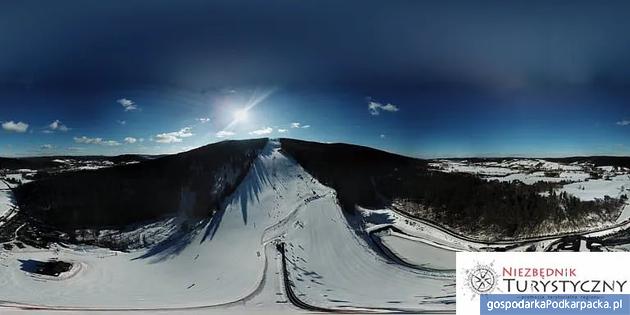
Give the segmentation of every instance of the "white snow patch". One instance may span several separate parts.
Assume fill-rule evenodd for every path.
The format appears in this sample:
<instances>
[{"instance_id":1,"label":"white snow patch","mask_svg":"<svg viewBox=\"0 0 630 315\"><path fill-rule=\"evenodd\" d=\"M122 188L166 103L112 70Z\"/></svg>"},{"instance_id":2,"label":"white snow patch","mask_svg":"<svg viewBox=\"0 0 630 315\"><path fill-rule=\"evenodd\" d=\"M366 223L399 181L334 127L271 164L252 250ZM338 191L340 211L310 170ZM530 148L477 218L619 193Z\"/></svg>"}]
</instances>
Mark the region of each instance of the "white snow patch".
<instances>
[{"instance_id":1,"label":"white snow patch","mask_svg":"<svg viewBox=\"0 0 630 315\"><path fill-rule=\"evenodd\" d=\"M565 191L570 194L575 196L583 200L589 200L602 199L606 196L614 198L619 198L621 195L626 194L630 197L630 175L618 175L607 180L603 179L592 180L568 184L564 186L560 189L561 192Z\"/></svg>"}]
</instances>

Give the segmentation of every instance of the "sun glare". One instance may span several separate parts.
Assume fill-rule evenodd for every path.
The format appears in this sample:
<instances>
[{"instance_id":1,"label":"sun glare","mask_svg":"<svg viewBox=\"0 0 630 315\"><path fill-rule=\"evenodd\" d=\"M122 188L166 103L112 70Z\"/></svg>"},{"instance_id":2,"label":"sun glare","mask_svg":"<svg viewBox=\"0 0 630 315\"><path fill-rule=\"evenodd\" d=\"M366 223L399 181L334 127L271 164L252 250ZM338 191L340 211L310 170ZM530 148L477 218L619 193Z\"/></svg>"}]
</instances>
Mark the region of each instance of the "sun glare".
<instances>
[{"instance_id":1,"label":"sun glare","mask_svg":"<svg viewBox=\"0 0 630 315\"><path fill-rule=\"evenodd\" d=\"M241 122L247 120L248 112L247 114L247 109L243 109L239 110L234 113L234 120L237 122Z\"/></svg>"}]
</instances>

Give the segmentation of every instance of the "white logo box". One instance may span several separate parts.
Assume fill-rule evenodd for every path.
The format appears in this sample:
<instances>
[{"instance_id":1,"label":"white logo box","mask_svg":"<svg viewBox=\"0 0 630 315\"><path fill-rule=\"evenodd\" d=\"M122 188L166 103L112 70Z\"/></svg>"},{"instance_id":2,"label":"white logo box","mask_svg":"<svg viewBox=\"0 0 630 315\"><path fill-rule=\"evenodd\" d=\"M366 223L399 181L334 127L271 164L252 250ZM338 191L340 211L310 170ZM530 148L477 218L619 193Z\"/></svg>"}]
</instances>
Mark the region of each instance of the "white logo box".
<instances>
[{"instance_id":1,"label":"white logo box","mask_svg":"<svg viewBox=\"0 0 630 315\"><path fill-rule=\"evenodd\" d=\"M457 297L456 302L457 314L475 315L484 314L630 314L630 253L617 252L458 252L456 258L456 291ZM604 302L608 302L609 308L603 309ZM573 309L576 305L583 309Z\"/></svg>"}]
</instances>

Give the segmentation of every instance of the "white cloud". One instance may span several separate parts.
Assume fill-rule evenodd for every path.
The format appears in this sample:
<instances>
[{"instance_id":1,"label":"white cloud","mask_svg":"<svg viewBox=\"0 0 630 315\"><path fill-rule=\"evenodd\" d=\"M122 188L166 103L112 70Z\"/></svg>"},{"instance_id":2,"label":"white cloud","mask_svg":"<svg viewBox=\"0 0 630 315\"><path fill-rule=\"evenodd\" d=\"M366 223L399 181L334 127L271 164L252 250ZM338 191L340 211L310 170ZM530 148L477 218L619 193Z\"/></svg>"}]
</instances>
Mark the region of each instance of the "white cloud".
<instances>
[{"instance_id":1,"label":"white cloud","mask_svg":"<svg viewBox=\"0 0 630 315\"><path fill-rule=\"evenodd\" d=\"M280 133L284 133L288 131L287 129L278 129L276 130Z\"/></svg>"},{"instance_id":2,"label":"white cloud","mask_svg":"<svg viewBox=\"0 0 630 315\"><path fill-rule=\"evenodd\" d=\"M65 132L71 129L69 128L63 124L60 120L55 120L48 126L50 131L60 131Z\"/></svg>"},{"instance_id":3,"label":"white cloud","mask_svg":"<svg viewBox=\"0 0 630 315\"><path fill-rule=\"evenodd\" d=\"M390 103L384 105L378 102L372 101L371 100L368 104L368 108L371 115L379 115L381 110L384 111L391 112L395 112L400 111L398 107Z\"/></svg>"},{"instance_id":4,"label":"white cloud","mask_svg":"<svg viewBox=\"0 0 630 315\"><path fill-rule=\"evenodd\" d=\"M385 139L386 137L386 135L384 134L380 134L380 136L378 136L382 139Z\"/></svg>"},{"instance_id":5,"label":"white cloud","mask_svg":"<svg viewBox=\"0 0 630 315\"><path fill-rule=\"evenodd\" d=\"M124 140L125 143L130 144L136 143L139 140L133 137L125 137Z\"/></svg>"},{"instance_id":6,"label":"white cloud","mask_svg":"<svg viewBox=\"0 0 630 315\"><path fill-rule=\"evenodd\" d=\"M154 141L160 143L173 143L182 142L183 140L182 138L190 137L194 135L191 131L191 127L186 127L184 128L183 128L178 131L166 133L159 134L155 136L154 137Z\"/></svg>"},{"instance_id":7,"label":"white cloud","mask_svg":"<svg viewBox=\"0 0 630 315\"><path fill-rule=\"evenodd\" d=\"M41 149L46 150L48 150L53 149L53 145L49 144L45 144L41 146Z\"/></svg>"},{"instance_id":8,"label":"white cloud","mask_svg":"<svg viewBox=\"0 0 630 315\"><path fill-rule=\"evenodd\" d=\"M249 132L250 135L259 135L257 136L263 135L270 134L273 132L273 128L269 127L265 127L267 128L264 128L256 130Z\"/></svg>"},{"instance_id":9,"label":"white cloud","mask_svg":"<svg viewBox=\"0 0 630 315\"><path fill-rule=\"evenodd\" d=\"M117 146L121 144L117 141L111 140L106 140L101 143L102 145L111 146Z\"/></svg>"},{"instance_id":10,"label":"white cloud","mask_svg":"<svg viewBox=\"0 0 630 315\"><path fill-rule=\"evenodd\" d=\"M121 104L124 108L124 111L129 111L138 110L137 104L135 104L135 102L129 99L123 98L117 100L117 103Z\"/></svg>"},{"instance_id":11,"label":"white cloud","mask_svg":"<svg viewBox=\"0 0 630 315\"><path fill-rule=\"evenodd\" d=\"M309 128L312 126L308 125L302 125L302 124L298 122L295 122L291 123L290 127L293 128Z\"/></svg>"},{"instance_id":12,"label":"white cloud","mask_svg":"<svg viewBox=\"0 0 630 315\"><path fill-rule=\"evenodd\" d=\"M201 123L206 123L210 121L210 118L204 117L206 118L196 118L198 119L195 119Z\"/></svg>"},{"instance_id":13,"label":"white cloud","mask_svg":"<svg viewBox=\"0 0 630 315\"><path fill-rule=\"evenodd\" d=\"M236 134L234 133L235 132L222 130L218 132L214 135L218 138L222 138L234 136Z\"/></svg>"},{"instance_id":14,"label":"white cloud","mask_svg":"<svg viewBox=\"0 0 630 315\"><path fill-rule=\"evenodd\" d=\"M616 122L617 125L624 126L630 125L630 120L623 120Z\"/></svg>"},{"instance_id":15,"label":"white cloud","mask_svg":"<svg viewBox=\"0 0 630 315\"><path fill-rule=\"evenodd\" d=\"M117 141L113 140L105 140L101 138L91 138L84 136L80 137L74 137L74 139L75 143L90 144L96 144L106 146L117 146L121 144Z\"/></svg>"},{"instance_id":16,"label":"white cloud","mask_svg":"<svg viewBox=\"0 0 630 315\"><path fill-rule=\"evenodd\" d=\"M2 124L2 128L6 131L11 132L22 133L26 132L29 126L29 124L22 122L21 121L16 123L13 121L8 121L3 123Z\"/></svg>"}]
</instances>

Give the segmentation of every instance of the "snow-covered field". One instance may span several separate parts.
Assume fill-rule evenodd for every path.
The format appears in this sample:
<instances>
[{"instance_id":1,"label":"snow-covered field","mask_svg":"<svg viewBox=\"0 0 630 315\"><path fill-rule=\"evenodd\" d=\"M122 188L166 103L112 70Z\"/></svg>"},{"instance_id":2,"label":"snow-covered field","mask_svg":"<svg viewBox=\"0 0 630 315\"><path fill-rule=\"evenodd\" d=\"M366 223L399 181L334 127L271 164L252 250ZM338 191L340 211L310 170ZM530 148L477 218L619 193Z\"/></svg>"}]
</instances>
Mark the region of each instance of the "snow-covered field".
<instances>
[{"instance_id":1,"label":"snow-covered field","mask_svg":"<svg viewBox=\"0 0 630 315\"><path fill-rule=\"evenodd\" d=\"M95 248L80 247L43 249L17 248L2 254L0 261L0 311L17 306L68 310L157 309L205 311L259 311L290 312L298 310L288 300L287 289L303 302L315 307L339 310L454 310L454 278L448 274L426 272L394 264L374 251L364 233L356 233L346 220L337 204L334 191L316 181L298 165L279 151L279 143L271 141L253 164L247 176L227 202L225 209L190 233L174 233L171 238L151 248L127 253ZM46 261L51 258L74 263L74 269L55 278L40 276L27 272L29 260ZM289 289L284 286L281 257L274 244L280 242L285 242Z\"/></svg>"},{"instance_id":2,"label":"snow-covered field","mask_svg":"<svg viewBox=\"0 0 630 315\"><path fill-rule=\"evenodd\" d=\"M630 196L630 175L618 175L607 180L601 179L591 180L584 182L579 182L568 184L562 187L561 191L565 191L570 194L575 196L583 200L603 199L606 195L613 198L619 198L621 195L626 194Z\"/></svg>"},{"instance_id":3,"label":"snow-covered field","mask_svg":"<svg viewBox=\"0 0 630 315\"><path fill-rule=\"evenodd\" d=\"M577 163L565 164L537 159L513 159L500 162L474 162L454 160L439 160L429 164L432 169L444 172L458 172L476 174L487 180L495 180L507 182L519 181L525 184L530 185L540 182L558 183L562 182L566 183L557 192L566 192L583 200L603 199L607 196L614 198L620 198L623 194L630 198L630 170L622 167L606 166L595 167L587 163ZM630 204L624 207L617 222L622 222L630 219ZM600 178L592 178L591 173L596 173ZM553 172L556 176L547 176Z\"/></svg>"}]
</instances>

